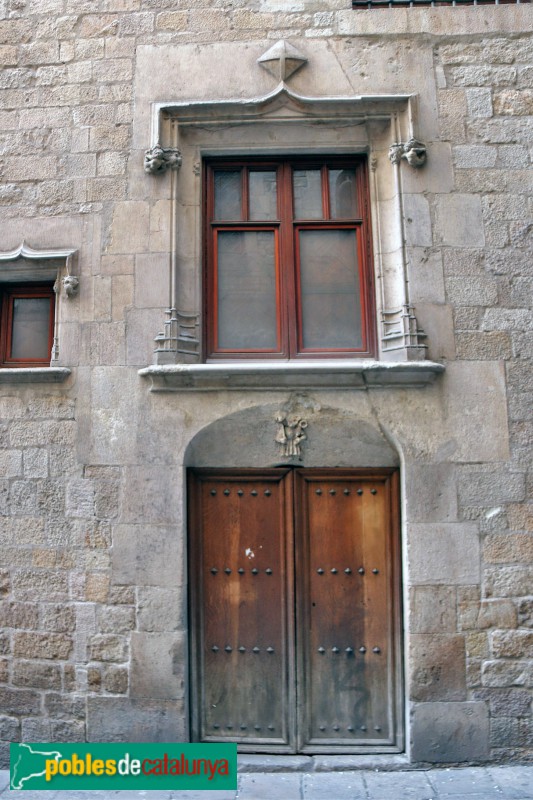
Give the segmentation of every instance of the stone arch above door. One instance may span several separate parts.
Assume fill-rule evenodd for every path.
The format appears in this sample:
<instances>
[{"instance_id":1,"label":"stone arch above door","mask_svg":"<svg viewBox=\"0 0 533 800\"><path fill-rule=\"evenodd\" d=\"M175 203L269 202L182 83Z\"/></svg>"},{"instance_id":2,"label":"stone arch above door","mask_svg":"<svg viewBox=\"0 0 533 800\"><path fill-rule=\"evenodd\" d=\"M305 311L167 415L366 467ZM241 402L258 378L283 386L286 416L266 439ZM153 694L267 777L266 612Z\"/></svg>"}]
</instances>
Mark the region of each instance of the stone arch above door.
<instances>
[{"instance_id":1,"label":"stone arch above door","mask_svg":"<svg viewBox=\"0 0 533 800\"><path fill-rule=\"evenodd\" d=\"M309 395L291 395L285 402L267 403L236 411L209 424L200 430L189 443L185 455L185 467L262 467L284 465L296 465L308 467L397 467L400 462L398 453L382 430L375 423L342 409L321 405ZM300 447L300 455L285 455L284 448L278 440L283 420L291 422L304 421L304 437Z\"/></svg>"}]
</instances>

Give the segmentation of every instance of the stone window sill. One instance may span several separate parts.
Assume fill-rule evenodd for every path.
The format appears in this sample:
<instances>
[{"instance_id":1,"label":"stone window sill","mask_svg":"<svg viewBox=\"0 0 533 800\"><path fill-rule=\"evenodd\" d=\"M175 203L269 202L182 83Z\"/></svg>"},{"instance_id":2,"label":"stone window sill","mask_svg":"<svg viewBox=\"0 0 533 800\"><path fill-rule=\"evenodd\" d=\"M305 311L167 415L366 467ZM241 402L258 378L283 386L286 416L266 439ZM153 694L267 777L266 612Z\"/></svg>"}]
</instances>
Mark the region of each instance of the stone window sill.
<instances>
[{"instance_id":1,"label":"stone window sill","mask_svg":"<svg viewBox=\"0 0 533 800\"><path fill-rule=\"evenodd\" d=\"M445 369L442 364L430 361L396 362L387 362L368 360L288 362L248 362L164 365L153 365L139 370L139 375L151 379L151 391L205 391L228 390L327 389L359 389L393 387L411 388L425 386L434 382L436 376Z\"/></svg>"},{"instance_id":2,"label":"stone window sill","mask_svg":"<svg viewBox=\"0 0 533 800\"><path fill-rule=\"evenodd\" d=\"M71 369L64 367L35 367L31 368L0 368L0 384L17 384L40 383L57 383L65 381L71 374Z\"/></svg>"}]
</instances>

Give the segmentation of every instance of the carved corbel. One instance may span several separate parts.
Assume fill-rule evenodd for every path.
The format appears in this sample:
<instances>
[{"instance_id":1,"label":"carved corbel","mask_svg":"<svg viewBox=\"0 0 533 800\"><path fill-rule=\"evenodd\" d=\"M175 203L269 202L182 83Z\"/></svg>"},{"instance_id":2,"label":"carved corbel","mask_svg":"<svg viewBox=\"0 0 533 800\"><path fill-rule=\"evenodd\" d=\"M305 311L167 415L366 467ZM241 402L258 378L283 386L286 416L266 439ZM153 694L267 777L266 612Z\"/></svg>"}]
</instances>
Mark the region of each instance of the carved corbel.
<instances>
[{"instance_id":1,"label":"carved corbel","mask_svg":"<svg viewBox=\"0 0 533 800\"><path fill-rule=\"evenodd\" d=\"M404 143L395 143L389 147L389 158L392 163L396 165L404 158L413 167L421 167L427 162L427 149L425 144L413 138Z\"/></svg>"},{"instance_id":2,"label":"carved corbel","mask_svg":"<svg viewBox=\"0 0 533 800\"><path fill-rule=\"evenodd\" d=\"M174 170L178 170L182 163L182 157L180 151L176 148L163 148L161 145L157 144L145 151L144 158L144 171L149 174L158 175L164 174L169 169Z\"/></svg>"},{"instance_id":3,"label":"carved corbel","mask_svg":"<svg viewBox=\"0 0 533 800\"><path fill-rule=\"evenodd\" d=\"M63 279L63 285L65 292L66 296L70 298L74 296L78 293L79 289L79 277L72 275L66 275Z\"/></svg>"}]
</instances>

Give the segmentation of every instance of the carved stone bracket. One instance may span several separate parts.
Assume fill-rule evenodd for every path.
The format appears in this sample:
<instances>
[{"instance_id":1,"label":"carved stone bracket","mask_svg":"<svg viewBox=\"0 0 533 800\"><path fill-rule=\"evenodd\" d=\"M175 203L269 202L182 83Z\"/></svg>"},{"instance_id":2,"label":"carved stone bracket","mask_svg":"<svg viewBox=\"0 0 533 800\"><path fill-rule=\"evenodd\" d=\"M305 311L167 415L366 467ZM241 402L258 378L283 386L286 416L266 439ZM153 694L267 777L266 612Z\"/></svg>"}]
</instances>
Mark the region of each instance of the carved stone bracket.
<instances>
[{"instance_id":1,"label":"carved stone bracket","mask_svg":"<svg viewBox=\"0 0 533 800\"><path fill-rule=\"evenodd\" d=\"M65 292L66 296L70 298L74 296L78 293L79 289L79 277L72 275L66 275L63 279L63 285Z\"/></svg>"},{"instance_id":2,"label":"carved stone bracket","mask_svg":"<svg viewBox=\"0 0 533 800\"><path fill-rule=\"evenodd\" d=\"M382 312L383 332L382 342L384 355L390 358L406 361L420 360L425 358L427 347L421 340L427 338L423 330L419 328L414 312L414 308L409 305L405 305L400 308Z\"/></svg>"},{"instance_id":3,"label":"carved stone bracket","mask_svg":"<svg viewBox=\"0 0 533 800\"><path fill-rule=\"evenodd\" d=\"M287 415L281 412L276 415L275 421L277 425L277 430L275 440L278 444L283 457L292 458L296 457L301 459L302 455L301 447L303 442L308 438L305 432L304 432L308 425L306 420L297 415Z\"/></svg>"},{"instance_id":4,"label":"carved stone bracket","mask_svg":"<svg viewBox=\"0 0 533 800\"><path fill-rule=\"evenodd\" d=\"M197 361L199 357L200 345L198 332L199 324L198 315L181 312L174 308L167 309L164 330L154 338L157 345L155 350L156 364L161 365L176 364L178 360L183 361L192 360Z\"/></svg>"},{"instance_id":5,"label":"carved stone bracket","mask_svg":"<svg viewBox=\"0 0 533 800\"><path fill-rule=\"evenodd\" d=\"M168 169L174 170L178 170L182 163L182 159L180 151L176 148L163 148L161 145L157 144L145 151L144 158L144 171L149 174L158 175L165 174Z\"/></svg>"},{"instance_id":6,"label":"carved stone bracket","mask_svg":"<svg viewBox=\"0 0 533 800\"><path fill-rule=\"evenodd\" d=\"M389 149L389 158L392 163L398 165L404 158L413 167L421 167L427 162L427 150L426 145L413 138L404 143L394 143Z\"/></svg>"}]
</instances>

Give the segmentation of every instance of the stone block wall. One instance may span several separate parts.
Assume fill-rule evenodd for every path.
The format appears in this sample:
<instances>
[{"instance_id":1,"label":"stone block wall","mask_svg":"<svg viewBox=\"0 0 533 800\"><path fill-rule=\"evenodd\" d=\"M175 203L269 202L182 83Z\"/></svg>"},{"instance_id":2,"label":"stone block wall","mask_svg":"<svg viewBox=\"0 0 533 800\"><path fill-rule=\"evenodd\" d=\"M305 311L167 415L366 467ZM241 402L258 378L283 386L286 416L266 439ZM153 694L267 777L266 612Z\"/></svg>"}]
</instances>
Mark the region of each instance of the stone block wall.
<instances>
[{"instance_id":1,"label":"stone block wall","mask_svg":"<svg viewBox=\"0 0 533 800\"><path fill-rule=\"evenodd\" d=\"M263 392L219 393L206 397L154 396L136 372L153 361L153 338L162 326L167 299L170 222L169 181L144 175L141 152L148 146L147 108L140 106L135 84L141 48L187 48L185 57L222 42L251 46L261 52L282 37L318 58L321 69L298 78L303 94L339 94L338 69L347 93L418 92L423 84L419 122L428 142L428 167L406 175L405 217L411 290L419 321L428 334L429 356L447 363L444 377L427 389L316 393L311 403L381 427L402 452L408 749L415 762L531 759L533 671L532 282L531 127L533 119L533 48L530 6L351 11L348 0L262 0L213 3L197 0L0 0L0 251L15 249L24 238L32 247L76 247L80 294L65 306L60 361L74 370L71 379L58 386L0 384L0 758L7 759L9 741L179 740L187 736L186 575L183 534L183 468L187 443L205 426L229 414L264 404ZM264 76L238 75L240 66L228 64L225 78L234 97L258 81L258 96L271 88ZM201 255L191 239L181 255L200 264ZM165 101L174 99L173 75L169 75ZM190 90L180 83L180 98Z\"/></svg>"}]
</instances>

